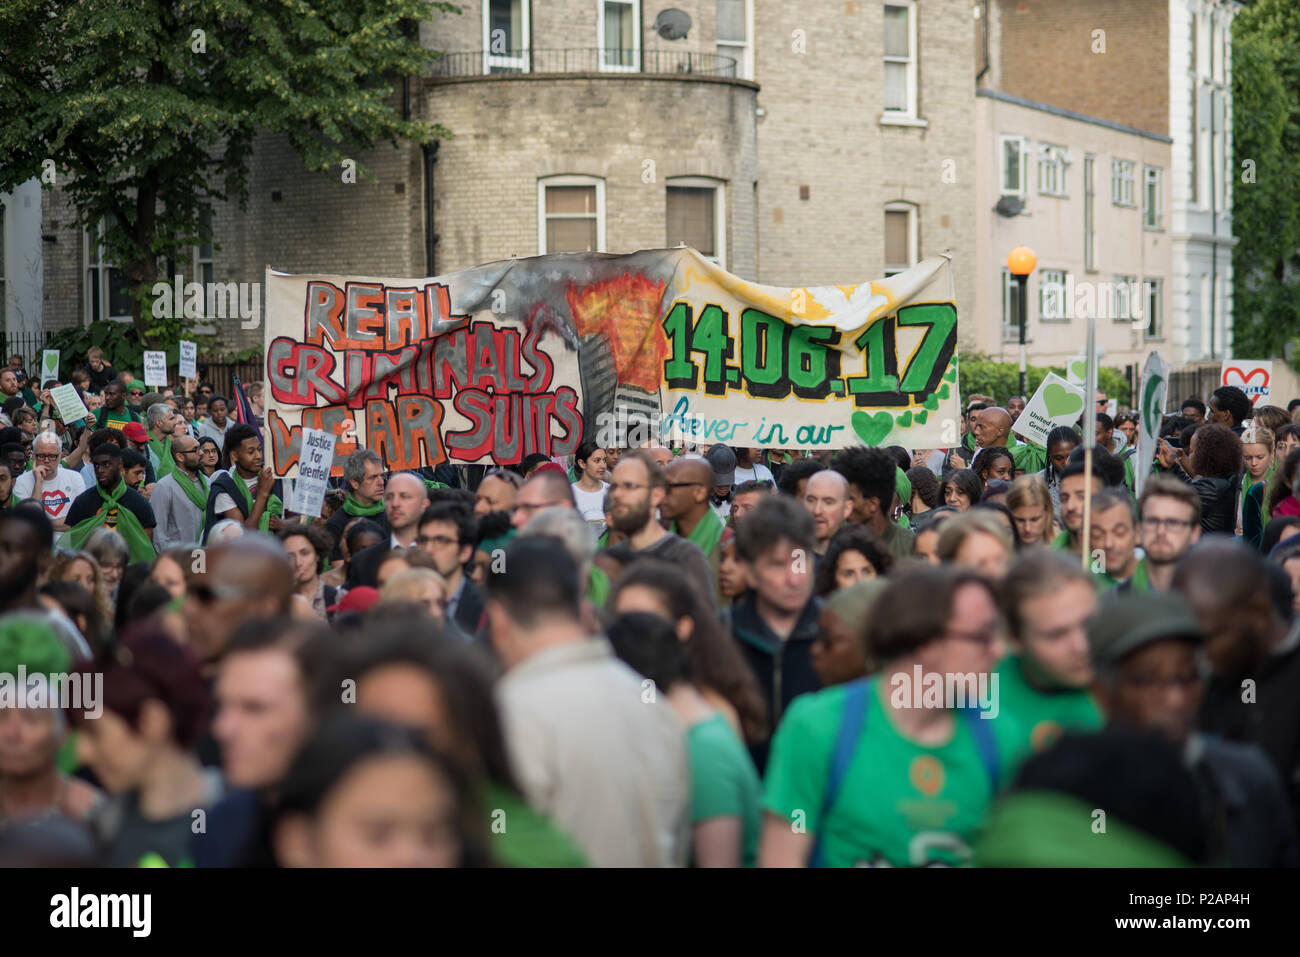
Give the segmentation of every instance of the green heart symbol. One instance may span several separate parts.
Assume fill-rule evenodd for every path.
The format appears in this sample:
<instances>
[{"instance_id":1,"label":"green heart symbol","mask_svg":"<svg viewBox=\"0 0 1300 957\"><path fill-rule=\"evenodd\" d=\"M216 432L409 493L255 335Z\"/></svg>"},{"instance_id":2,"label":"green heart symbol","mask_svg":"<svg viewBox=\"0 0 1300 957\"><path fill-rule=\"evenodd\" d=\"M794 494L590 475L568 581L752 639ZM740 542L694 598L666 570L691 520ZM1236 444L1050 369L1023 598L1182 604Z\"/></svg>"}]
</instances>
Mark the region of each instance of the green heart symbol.
<instances>
[{"instance_id":1,"label":"green heart symbol","mask_svg":"<svg viewBox=\"0 0 1300 957\"><path fill-rule=\"evenodd\" d=\"M943 384L939 389L937 393L938 397L943 400L947 399L950 393L950 386L947 384Z\"/></svg>"},{"instance_id":2,"label":"green heart symbol","mask_svg":"<svg viewBox=\"0 0 1300 957\"><path fill-rule=\"evenodd\" d=\"M1044 391L1044 403L1049 417L1053 419L1069 414L1076 414L1083 410L1084 398L1058 383L1050 383Z\"/></svg>"},{"instance_id":3,"label":"green heart symbol","mask_svg":"<svg viewBox=\"0 0 1300 957\"><path fill-rule=\"evenodd\" d=\"M939 403L939 398L937 394L932 394L924 400L923 404L924 408L933 411L937 411Z\"/></svg>"},{"instance_id":4,"label":"green heart symbol","mask_svg":"<svg viewBox=\"0 0 1300 957\"><path fill-rule=\"evenodd\" d=\"M949 382L955 382L958 370L955 364L952 364L943 376L943 380Z\"/></svg>"},{"instance_id":5,"label":"green heart symbol","mask_svg":"<svg viewBox=\"0 0 1300 957\"><path fill-rule=\"evenodd\" d=\"M884 411L876 412L873 416L861 411L855 411L851 418L851 423L858 436L869 446L876 447L894 429L894 422L891 414Z\"/></svg>"},{"instance_id":6,"label":"green heart symbol","mask_svg":"<svg viewBox=\"0 0 1300 957\"><path fill-rule=\"evenodd\" d=\"M1069 370L1072 375L1081 380L1086 378L1087 366L1086 360L1080 359L1076 359L1069 362Z\"/></svg>"},{"instance_id":7,"label":"green heart symbol","mask_svg":"<svg viewBox=\"0 0 1300 957\"><path fill-rule=\"evenodd\" d=\"M915 421L919 424L925 424L928 417L928 413L925 409L915 410Z\"/></svg>"},{"instance_id":8,"label":"green heart symbol","mask_svg":"<svg viewBox=\"0 0 1300 957\"><path fill-rule=\"evenodd\" d=\"M899 428L906 428L911 425L912 417L912 413L909 409L896 419L896 423Z\"/></svg>"}]
</instances>

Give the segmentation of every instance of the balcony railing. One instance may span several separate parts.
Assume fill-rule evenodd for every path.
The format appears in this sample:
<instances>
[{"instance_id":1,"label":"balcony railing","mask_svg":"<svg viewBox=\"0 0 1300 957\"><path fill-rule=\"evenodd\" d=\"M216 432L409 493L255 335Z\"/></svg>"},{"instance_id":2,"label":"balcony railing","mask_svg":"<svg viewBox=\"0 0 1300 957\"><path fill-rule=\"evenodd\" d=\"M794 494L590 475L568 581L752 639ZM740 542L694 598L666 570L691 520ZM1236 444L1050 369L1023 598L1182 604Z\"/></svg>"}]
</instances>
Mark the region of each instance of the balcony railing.
<instances>
[{"instance_id":1,"label":"balcony railing","mask_svg":"<svg viewBox=\"0 0 1300 957\"><path fill-rule=\"evenodd\" d=\"M737 62L734 58L717 54L682 51L621 49L617 48L569 48L565 49L486 50L447 53L434 64L431 75L435 77L463 77L502 74L568 74L599 73L690 74L704 76L736 78Z\"/></svg>"}]
</instances>

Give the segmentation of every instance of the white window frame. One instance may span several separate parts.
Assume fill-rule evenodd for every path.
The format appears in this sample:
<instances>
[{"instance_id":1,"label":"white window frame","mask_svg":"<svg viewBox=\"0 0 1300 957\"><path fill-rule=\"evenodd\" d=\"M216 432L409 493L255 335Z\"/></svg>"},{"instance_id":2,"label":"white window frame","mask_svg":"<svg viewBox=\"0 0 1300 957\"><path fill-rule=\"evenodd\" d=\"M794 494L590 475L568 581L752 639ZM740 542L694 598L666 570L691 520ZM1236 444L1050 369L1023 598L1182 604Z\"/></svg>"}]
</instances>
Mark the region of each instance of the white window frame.
<instances>
[{"instance_id":1,"label":"white window frame","mask_svg":"<svg viewBox=\"0 0 1300 957\"><path fill-rule=\"evenodd\" d=\"M998 146L999 192L1000 196L1016 196L1022 199L1026 198L1028 194L1028 142L1025 137L1017 135L999 135L998 140ZM1019 143L1019 188L1015 190L1008 189L1006 185L1006 145L1012 142Z\"/></svg>"},{"instance_id":2,"label":"white window frame","mask_svg":"<svg viewBox=\"0 0 1300 957\"><path fill-rule=\"evenodd\" d=\"M916 204L903 201L894 201L885 204L883 212L901 212L907 214L907 249L909 262L900 269L895 267L899 265L886 263L884 267L884 274L887 278L914 266L920 261L919 250L919 227L918 208Z\"/></svg>"},{"instance_id":3,"label":"white window frame","mask_svg":"<svg viewBox=\"0 0 1300 957\"><path fill-rule=\"evenodd\" d=\"M606 252L605 216L605 182L602 178L586 175L565 174L539 178L537 198L538 224L538 255L545 255L551 252L546 246L546 228L548 217L546 211L546 188L552 186L594 186L596 200L597 252ZM589 218L584 214L558 214L552 218L563 219L584 219Z\"/></svg>"},{"instance_id":4,"label":"white window frame","mask_svg":"<svg viewBox=\"0 0 1300 957\"><path fill-rule=\"evenodd\" d=\"M1019 284L1016 277L1004 266L1001 271L1002 278L1001 301L1002 323L1002 337L1004 342L1019 342L1019 309L1012 309L1012 293L1019 290ZM1026 331L1026 340L1030 339L1028 325ZM1028 294L1028 283L1026 283L1026 294ZM1025 315L1028 323L1028 314Z\"/></svg>"},{"instance_id":5,"label":"white window frame","mask_svg":"<svg viewBox=\"0 0 1300 957\"><path fill-rule=\"evenodd\" d=\"M1116 322L1131 322L1136 318L1134 314L1132 297L1133 287L1137 285L1137 294L1140 298L1144 293L1138 277L1129 275L1113 275L1112 280L1110 311L1110 318ZM1124 298L1125 308L1121 316L1120 302L1121 290Z\"/></svg>"},{"instance_id":6,"label":"white window frame","mask_svg":"<svg viewBox=\"0 0 1300 957\"><path fill-rule=\"evenodd\" d=\"M1112 158L1111 167L1112 204L1118 206L1129 208L1136 208L1135 193L1136 165L1135 161Z\"/></svg>"},{"instance_id":7,"label":"white window frame","mask_svg":"<svg viewBox=\"0 0 1300 957\"><path fill-rule=\"evenodd\" d=\"M902 120L907 121L919 121L918 63L919 59L918 32L918 9L915 0L887 0L883 6L906 8L908 17L908 57L893 57L884 55L882 38L882 93L884 63L903 63L906 67L907 89L907 100L908 106L906 110L890 109L882 106L882 121L886 122Z\"/></svg>"},{"instance_id":8,"label":"white window frame","mask_svg":"<svg viewBox=\"0 0 1300 957\"><path fill-rule=\"evenodd\" d=\"M1159 231L1163 229L1163 168L1143 165L1143 224L1145 229ZM1152 208L1150 188L1153 183L1155 187L1154 196L1154 206Z\"/></svg>"},{"instance_id":9,"label":"white window frame","mask_svg":"<svg viewBox=\"0 0 1300 957\"><path fill-rule=\"evenodd\" d=\"M1037 273L1038 294L1038 318L1040 322L1053 323L1066 323L1070 322L1066 300L1067 270L1043 269ZM1048 315L1048 295L1051 291L1056 293L1056 314Z\"/></svg>"},{"instance_id":10,"label":"white window frame","mask_svg":"<svg viewBox=\"0 0 1300 957\"><path fill-rule=\"evenodd\" d=\"M207 258L202 256L202 244L195 244L192 248L193 280L204 285L209 282L215 282L215 234L210 245L210 254ZM201 214L201 226L205 218L211 227L211 214ZM210 278L204 275L204 266L210 267L212 273Z\"/></svg>"},{"instance_id":11,"label":"white window frame","mask_svg":"<svg viewBox=\"0 0 1300 957\"><path fill-rule=\"evenodd\" d=\"M1084 264L1085 272L1095 272L1096 221L1095 174L1096 157L1092 155L1085 155L1083 172L1084 208Z\"/></svg>"},{"instance_id":12,"label":"white window frame","mask_svg":"<svg viewBox=\"0 0 1300 957\"><path fill-rule=\"evenodd\" d=\"M1038 147L1037 164L1038 194L1059 197L1068 197L1067 172L1070 163L1068 151L1064 148L1041 142ZM1054 171L1057 182L1054 188L1044 188L1045 175Z\"/></svg>"},{"instance_id":13,"label":"white window frame","mask_svg":"<svg viewBox=\"0 0 1300 957\"><path fill-rule=\"evenodd\" d=\"M715 255L702 257L714 263L723 269L727 269L726 217L726 183L720 180L703 177L669 177L665 183L665 227L667 231L667 188L672 187L710 189L714 191L714 241ZM676 245L678 239L667 235L666 242L670 245Z\"/></svg>"},{"instance_id":14,"label":"white window frame","mask_svg":"<svg viewBox=\"0 0 1300 957\"><path fill-rule=\"evenodd\" d=\"M737 78L749 80L753 80L754 0L745 0L745 24L746 38L743 43L732 40L723 40L715 38L715 48L724 47L738 52L733 57L737 63ZM733 55L728 52L720 55Z\"/></svg>"},{"instance_id":15,"label":"white window frame","mask_svg":"<svg viewBox=\"0 0 1300 957\"><path fill-rule=\"evenodd\" d=\"M1158 277L1147 277L1144 281L1142 286L1147 312L1147 324L1145 328L1145 339L1149 341L1164 340L1163 317L1164 296L1163 279Z\"/></svg>"},{"instance_id":16,"label":"white window frame","mask_svg":"<svg viewBox=\"0 0 1300 957\"><path fill-rule=\"evenodd\" d=\"M99 274L98 288L100 321L133 322L133 315L109 315L110 296L109 291L109 283L111 270L119 267L105 260L105 250L101 247L95 250L90 231L86 230L82 232L83 240L83 256L84 270L83 274L86 278L83 304L86 328L93 322L94 310L89 272L93 269ZM97 237L102 237L104 230L104 224L101 220L95 227ZM92 255L97 256L97 262L92 263L91 259Z\"/></svg>"},{"instance_id":17,"label":"white window frame","mask_svg":"<svg viewBox=\"0 0 1300 957\"><path fill-rule=\"evenodd\" d=\"M599 72L619 72L626 73L641 72L642 46L641 3L637 0L597 0L598 8L597 27L598 33L597 40ZM633 16L633 64L629 66L610 64L606 63L605 34L605 11L607 2L617 3L631 8Z\"/></svg>"},{"instance_id":18,"label":"white window frame","mask_svg":"<svg viewBox=\"0 0 1300 957\"><path fill-rule=\"evenodd\" d=\"M495 55L491 53L490 18L490 0L482 1L483 68L484 75L492 73L493 68L509 71L530 72L531 35L530 14L530 0L520 0L522 9L521 26L523 55L519 57Z\"/></svg>"}]
</instances>

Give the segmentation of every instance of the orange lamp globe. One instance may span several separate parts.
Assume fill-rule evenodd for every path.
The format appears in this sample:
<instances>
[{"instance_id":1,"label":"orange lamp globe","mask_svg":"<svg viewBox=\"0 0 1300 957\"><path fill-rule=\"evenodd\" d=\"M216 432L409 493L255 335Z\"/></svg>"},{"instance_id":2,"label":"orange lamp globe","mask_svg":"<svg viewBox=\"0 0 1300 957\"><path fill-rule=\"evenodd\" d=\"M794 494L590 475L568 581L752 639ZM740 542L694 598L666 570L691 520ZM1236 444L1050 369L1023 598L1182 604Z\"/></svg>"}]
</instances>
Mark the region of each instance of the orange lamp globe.
<instances>
[{"instance_id":1,"label":"orange lamp globe","mask_svg":"<svg viewBox=\"0 0 1300 957\"><path fill-rule=\"evenodd\" d=\"M1012 250L1008 257L1008 269L1014 275L1029 275L1036 268L1036 257L1032 250L1022 246Z\"/></svg>"}]
</instances>

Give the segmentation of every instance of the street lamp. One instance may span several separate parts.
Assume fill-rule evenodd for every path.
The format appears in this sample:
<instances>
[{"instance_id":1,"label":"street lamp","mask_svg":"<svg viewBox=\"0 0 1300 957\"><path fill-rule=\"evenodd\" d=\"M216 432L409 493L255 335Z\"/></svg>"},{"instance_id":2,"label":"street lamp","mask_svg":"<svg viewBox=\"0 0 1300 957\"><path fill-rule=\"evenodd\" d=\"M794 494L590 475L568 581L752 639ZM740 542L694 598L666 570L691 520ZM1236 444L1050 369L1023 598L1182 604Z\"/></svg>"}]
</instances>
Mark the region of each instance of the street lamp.
<instances>
[{"instance_id":1,"label":"street lamp","mask_svg":"<svg viewBox=\"0 0 1300 957\"><path fill-rule=\"evenodd\" d=\"M1027 247L1020 246L1011 251L1007 260L1009 270L1015 277L1018 284L1019 340L1019 394L1026 395L1026 370L1027 279L1036 267L1036 255Z\"/></svg>"}]
</instances>

